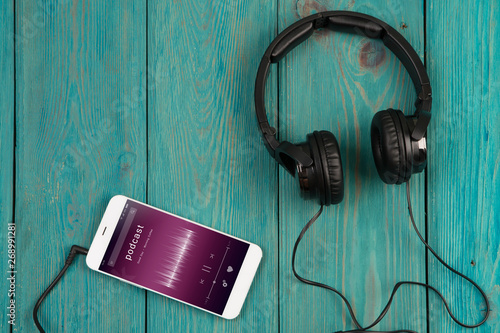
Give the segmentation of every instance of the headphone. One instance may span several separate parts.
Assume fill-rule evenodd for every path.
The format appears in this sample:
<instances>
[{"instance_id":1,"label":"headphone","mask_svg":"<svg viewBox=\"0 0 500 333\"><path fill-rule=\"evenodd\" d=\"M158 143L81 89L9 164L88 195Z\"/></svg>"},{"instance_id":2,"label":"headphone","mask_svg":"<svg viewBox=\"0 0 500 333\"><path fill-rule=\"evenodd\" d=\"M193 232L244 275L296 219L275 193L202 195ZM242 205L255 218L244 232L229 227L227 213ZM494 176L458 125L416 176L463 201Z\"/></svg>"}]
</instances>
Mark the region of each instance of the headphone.
<instances>
[{"instance_id":1,"label":"headphone","mask_svg":"<svg viewBox=\"0 0 500 333\"><path fill-rule=\"evenodd\" d=\"M276 137L276 129L270 126L266 113L264 99L266 81L271 63L277 63L293 49L313 34L315 30L325 28L335 31L357 33L373 39L381 39L386 47L394 53L408 71L417 93L416 109L413 115L405 116L401 110L389 109L377 112L373 118L371 126L371 143L375 164L380 177L386 184L400 184L409 181L411 174L422 172L426 165L426 131L429 123L432 100L430 82L424 66L417 53L403 36L385 22L371 16L355 12L341 11L329 11L315 14L304 18L291 25L275 38L265 52L258 69L255 86L255 108L259 126L267 149L273 158L293 176L297 175L302 195L306 198L315 198L323 205L337 204L342 201L344 194L343 171L339 147L335 137L330 131L315 131L307 135L307 141L296 145L286 141L279 142Z\"/></svg>"}]
</instances>

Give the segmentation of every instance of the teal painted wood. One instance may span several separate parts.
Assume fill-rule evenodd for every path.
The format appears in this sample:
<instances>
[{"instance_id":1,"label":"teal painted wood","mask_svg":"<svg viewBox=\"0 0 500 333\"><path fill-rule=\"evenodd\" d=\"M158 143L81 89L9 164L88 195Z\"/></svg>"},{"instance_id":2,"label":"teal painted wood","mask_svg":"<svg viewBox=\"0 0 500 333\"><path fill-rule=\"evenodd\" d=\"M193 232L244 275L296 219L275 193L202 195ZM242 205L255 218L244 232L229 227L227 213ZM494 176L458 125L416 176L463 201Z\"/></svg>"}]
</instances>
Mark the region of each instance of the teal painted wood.
<instances>
[{"instance_id":1,"label":"teal painted wood","mask_svg":"<svg viewBox=\"0 0 500 333\"><path fill-rule=\"evenodd\" d=\"M306 134L316 130L330 130L338 138L343 161L345 181L345 199L340 205L326 208L323 214L305 237L297 255L299 273L308 278L334 286L347 295L361 324L370 325L383 309L395 284L401 280L425 281L425 251L410 226L407 212L404 186L387 186L379 179L373 160L369 133L371 120L375 112L390 107L402 109L406 114L412 113L416 95L408 75L401 64L381 43L357 36L323 31L315 35L294 50L281 62L279 75L280 138L293 142L305 142ZM280 227L280 323L282 332L327 332L355 328L340 298L331 292L302 284L292 276L291 257L293 245L301 229L319 208L316 202L306 202L299 196L298 183L284 171L280 169L279 223ZM279 1L279 31L300 18L321 10L351 10L363 12L388 22L407 38L423 58L423 1L401 4L396 1L325 1ZM414 288L402 288L386 318L375 328L384 329L409 328L422 332L426 332L425 291ZM424 174L411 178L413 204L418 223L424 232Z\"/></svg>"},{"instance_id":2,"label":"teal painted wood","mask_svg":"<svg viewBox=\"0 0 500 333\"><path fill-rule=\"evenodd\" d=\"M17 128L18 140L16 202L16 220L18 228L18 323L14 332L35 332L31 314L35 301L61 269L72 243L89 247L108 200L115 194L124 194L145 201L146 179L146 117L145 98L139 95L146 79L145 38L146 24L145 2L138 4L134 1L107 2L55 1L43 6L38 1L16 1L19 42L17 50ZM44 327L51 332L134 332L144 330L145 292L139 289L88 269L80 256L42 306L39 316Z\"/></svg>"},{"instance_id":3,"label":"teal painted wood","mask_svg":"<svg viewBox=\"0 0 500 333\"><path fill-rule=\"evenodd\" d=\"M14 163L13 159L14 153L14 41L13 37L14 27L14 10L12 1L5 1L0 3L0 15L3 19L0 22L0 87L0 128L0 210L0 243L2 256L0 262L0 270L4 275L0 282L2 297L0 297L0 307L3 312L1 317L0 332L10 332L9 318L11 310L7 308L11 306L10 299L11 281L8 280L14 273L6 273L12 271L10 265L16 262L9 262L9 257L8 238L13 238L12 234L9 235L9 224L13 222L13 179ZM14 316L20 314L13 312Z\"/></svg>"},{"instance_id":4,"label":"teal painted wood","mask_svg":"<svg viewBox=\"0 0 500 333\"><path fill-rule=\"evenodd\" d=\"M264 257L240 316L231 322L155 294L148 293L147 326L149 332L274 332L278 330L278 267L277 190L276 167L261 144L253 108L253 89L257 67L261 57L275 33L276 21L276 4L268 1L242 1L227 3L200 1L179 2L151 1L149 5L149 63L164 76L150 88L149 97L149 202L153 205L257 244L263 248ZM275 99L269 98L275 108Z\"/></svg>"},{"instance_id":5,"label":"teal painted wood","mask_svg":"<svg viewBox=\"0 0 500 333\"><path fill-rule=\"evenodd\" d=\"M454 267L475 280L486 292L492 305L490 320L476 332L500 332L498 308L500 304L500 275L499 271L500 225L500 131L498 127L500 120L500 65L500 56L498 52L500 39L499 17L500 9L497 2L471 2L433 1L427 7L428 61L431 80L433 84L434 110L429 135L429 162L428 175L429 223L430 244ZM438 265L434 259L429 259L429 281L437 286L451 303L451 308L459 319L472 323L481 321L485 308L484 302L470 284L451 274ZM430 331L435 332L469 332L454 323L446 314L440 302L434 296L430 298L430 308L434 313L430 317Z\"/></svg>"},{"instance_id":6,"label":"teal painted wood","mask_svg":"<svg viewBox=\"0 0 500 333\"><path fill-rule=\"evenodd\" d=\"M384 1L315 2L302 1L207 3L201 1L174 3L157 1L149 3L149 22L146 22L146 2L87 3L60 1L50 8L17 0L17 127L18 135L16 203L18 259L16 332L34 331L30 312L38 296L59 270L72 243L89 246L109 197L122 193L261 245L265 256L240 318L227 321L148 292L146 313L144 291L88 270L80 257L45 303L40 314L44 326L52 331L144 331L147 321L148 332L179 331L215 331L282 332L330 331L353 326L340 300L331 293L301 284L291 276L291 248L301 228L317 207L313 202L303 202L291 177L275 166L260 141L253 112L253 84L259 59L276 33L306 14L325 9L353 9L379 17L396 27L423 56L423 1L403 5ZM395 282L404 279L425 281L425 253L409 225L403 187L386 186L379 180L372 161L368 131L373 112L390 106L410 110L415 96L407 73L383 45L359 37L322 32L294 51L280 64L279 91L276 67L268 83L269 110L277 110L279 92L280 138L300 143L314 129L329 129L339 138L346 178L346 198L340 206L327 208L298 250L299 272L338 287L352 300L361 322L368 323L380 312ZM498 215L499 122L498 45L498 5L428 1L427 14L428 67L434 92L434 110L429 137L428 186L430 241L448 261L484 286L494 310L488 323L477 332L499 332ZM7 223L12 219L13 112L14 105L12 31L13 10L11 0L0 4L2 39L0 76L3 88L0 92L1 222L0 243L5 244ZM471 322L480 319L481 301L468 285L429 260L430 281L445 293L458 317ZM405 288L379 329L406 328L426 332L425 293L417 288ZM446 316L441 304L433 295L430 300L430 332L464 332ZM422 232L424 200L423 174L411 179L413 202ZM0 306L5 304L6 280L2 278ZM145 78L148 77L149 116L146 112ZM146 37L149 41L149 60L146 68ZM1 332L10 330L3 319ZM5 272L5 255L0 267Z\"/></svg>"}]
</instances>

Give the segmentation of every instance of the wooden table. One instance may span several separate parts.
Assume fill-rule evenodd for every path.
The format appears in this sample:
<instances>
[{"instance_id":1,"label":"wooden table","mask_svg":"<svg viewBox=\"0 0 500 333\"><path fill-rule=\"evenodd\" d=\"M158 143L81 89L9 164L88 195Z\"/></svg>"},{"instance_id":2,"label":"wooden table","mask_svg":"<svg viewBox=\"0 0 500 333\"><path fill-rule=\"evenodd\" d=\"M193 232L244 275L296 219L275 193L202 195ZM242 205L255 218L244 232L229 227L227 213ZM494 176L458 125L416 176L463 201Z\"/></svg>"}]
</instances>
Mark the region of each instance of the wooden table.
<instances>
[{"instance_id":1,"label":"wooden table","mask_svg":"<svg viewBox=\"0 0 500 333\"><path fill-rule=\"evenodd\" d=\"M260 139L254 112L253 93L257 66L269 42L288 25L316 11L340 9L364 12L388 22L407 38L425 62L433 88L433 114L428 136L428 167L424 173L411 177L411 194L418 225L440 255L483 286L492 303L491 319L475 332L499 332L500 272L500 96L500 6L498 1L318 1L137 1L48 1L8 0L0 2L0 59L1 253L1 332L34 332L31 312L36 299L61 268L72 243L89 247L108 200L114 195L123 194L261 245L265 255L240 317L230 322L87 269L83 258L79 258L42 306L40 319L47 331L90 332L330 332L355 327L337 295L299 283L291 274L291 248L302 226L318 209L317 203L301 200L296 182L270 158ZM374 112L391 107L412 113L415 91L401 63L379 42L357 36L323 31L313 36L273 68L268 84L268 112L282 139L300 143L313 129L330 129L338 138L344 163L345 199L339 206L328 207L300 245L298 270L305 276L338 287L351 300L360 320L367 326L380 313L394 284L401 280L428 281L444 293L458 317L471 323L481 320L486 306L471 286L443 269L426 251L409 225L404 186L386 186L378 177L371 154L369 128ZM438 298L419 287L403 288L379 329L409 328L422 332L466 332L450 320ZM8 229L13 220L16 227L15 326L8 325Z\"/></svg>"}]
</instances>

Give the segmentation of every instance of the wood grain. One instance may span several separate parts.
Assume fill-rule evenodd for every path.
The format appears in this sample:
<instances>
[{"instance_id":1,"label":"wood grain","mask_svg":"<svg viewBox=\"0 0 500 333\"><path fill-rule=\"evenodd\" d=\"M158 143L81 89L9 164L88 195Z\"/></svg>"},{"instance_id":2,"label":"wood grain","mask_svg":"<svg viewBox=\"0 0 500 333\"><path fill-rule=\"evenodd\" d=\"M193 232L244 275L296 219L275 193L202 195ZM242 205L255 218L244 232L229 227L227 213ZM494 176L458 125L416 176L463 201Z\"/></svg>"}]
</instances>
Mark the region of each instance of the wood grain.
<instances>
[{"instance_id":1,"label":"wood grain","mask_svg":"<svg viewBox=\"0 0 500 333\"><path fill-rule=\"evenodd\" d=\"M10 298L8 294L10 289L10 282L6 279L12 275L12 273L6 273L11 271L8 254L8 241L9 223L13 223L13 206L14 148L14 41L13 37L14 29L14 10L12 1L5 1L0 3L0 16L2 19L0 22L0 85L3 89L0 89L0 158L1 162L0 167L0 215L0 243L2 256L0 260L0 271L4 277L0 282L0 306L2 313L0 327L0 332L10 332L7 314L11 311L7 308L10 306ZM17 308L15 315L19 315Z\"/></svg>"},{"instance_id":2,"label":"wood grain","mask_svg":"<svg viewBox=\"0 0 500 333\"><path fill-rule=\"evenodd\" d=\"M500 170L500 102L498 98L500 94L500 56L498 52L500 39L499 17L500 9L497 2L476 2L432 1L427 8L428 41L428 66L434 90L433 116L429 136L428 198L429 202L429 226L430 242L435 248L452 266L473 279L481 286L489 297L492 308L489 321L478 332L500 332L500 320L498 310L500 302L500 228ZM432 257L429 261L429 272L430 282L438 287L450 302L452 310L459 319L470 324L481 320L485 312L485 303L469 283L444 270ZM448 318L440 301L434 295L430 299L430 331L435 332L468 332Z\"/></svg>"},{"instance_id":3,"label":"wood grain","mask_svg":"<svg viewBox=\"0 0 500 333\"><path fill-rule=\"evenodd\" d=\"M395 283L401 280L425 281L425 252L410 226L407 212L404 186L390 186L383 184L376 171L372 156L369 131L374 112L391 107L402 109L405 114L411 114L416 96L408 74L392 53L380 42L358 36L321 31L291 52L280 64L279 78L280 138L295 142L306 142L306 134L316 130L327 130L333 132L339 142L344 167L345 199L340 205L326 208L324 213L305 237L297 255L299 273L311 279L329 284L341 290L350 301L362 325L369 325L381 312ZM280 323L282 332L334 331L355 328L340 298L331 292L300 283L291 273L291 253L295 240L301 229L319 207L316 202L306 202L300 197L297 183L285 171L280 170L279 224L280 228L280 276L281 294ZM297 1L279 1L279 31L299 19L318 11L335 9L359 11L379 18L389 23L405 36L423 58L424 49L423 26L423 1L401 4L395 1L332 1L320 2L304 0ZM422 332L426 332L425 291L413 288L402 288L386 318L375 328L384 329L410 328ZM419 225L424 232L424 174L413 176L411 180L413 201Z\"/></svg>"},{"instance_id":4,"label":"wood grain","mask_svg":"<svg viewBox=\"0 0 500 333\"><path fill-rule=\"evenodd\" d=\"M30 313L38 296L59 271L72 244L89 246L108 200L115 194L124 194L255 243L263 248L264 257L240 317L230 322L91 271L79 257L39 311L42 324L49 332L326 332L354 328L342 302L332 293L301 284L291 275L291 250L298 233L320 206L302 199L295 181L270 158L261 141L254 114L253 89L257 66L268 44L284 27L314 12L337 9L359 11L387 21L407 38L427 64L433 90L433 116L428 136L427 194L423 174L411 177L413 205L419 227L424 232L424 206L427 197L430 242L445 259L483 286L493 306L489 322L475 332L500 332L499 217L500 111L498 2L425 1L402 2L385 0L211 1L37 1L1 1L0 94L0 218L1 270L6 273L6 226L15 216L17 227L16 333L35 331ZM425 281L426 256L408 220L404 187L383 185L376 172L370 148L369 128L374 112L391 107L412 113L415 93L406 70L382 43L357 36L320 31L273 67L267 86L268 113L281 139L301 143L312 130L329 130L337 136L342 154L346 187L344 202L328 208L303 240L298 252L298 271L305 276L335 286L346 294L362 324L371 323L385 305L394 284L401 280ZM375 328L380 330L402 328L433 332L466 332L448 318L441 303L432 294L427 305L423 288L402 288L385 320ZM457 317L470 323L480 320L485 305L469 284L450 274L429 257L429 281L444 293ZM0 306L7 308L7 279L0 280ZM1 332L11 331L2 315Z\"/></svg>"},{"instance_id":5,"label":"wood grain","mask_svg":"<svg viewBox=\"0 0 500 333\"><path fill-rule=\"evenodd\" d=\"M130 1L111 2L103 1L60 1L52 2L16 1L19 42L17 52L17 131L18 135L16 205L16 221L18 228L18 305L19 323L14 328L14 332L34 332L35 328L31 315L35 301L61 268L72 244L89 247L108 200L115 194L124 194L145 201L146 177L146 111L144 98L137 98L133 106L126 103L145 83L145 5ZM133 332L143 330L145 325L145 293L141 290L90 270L86 266L84 258L80 257L45 301L39 314L43 326L49 332Z\"/></svg>"},{"instance_id":6,"label":"wood grain","mask_svg":"<svg viewBox=\"0 0 500 333\"><path fill-rule=\"evenodd\" d=\"M148 293L147 331L236 332L272 332L278 330L278 277L277 190L276 165L269 157L260 141L253 106L253 90L256 71L260 58L275 32L276 22L276 4L266 1L211 2L203 1L151 1L149 5L149 65L157 67L164 77L149 93L149 202L156 206L257 244L263 248L264 257L240 316L230 322L158 295ZM274 104L275 100L270 94L270 101Z\"/></svg>"}]
</instances>

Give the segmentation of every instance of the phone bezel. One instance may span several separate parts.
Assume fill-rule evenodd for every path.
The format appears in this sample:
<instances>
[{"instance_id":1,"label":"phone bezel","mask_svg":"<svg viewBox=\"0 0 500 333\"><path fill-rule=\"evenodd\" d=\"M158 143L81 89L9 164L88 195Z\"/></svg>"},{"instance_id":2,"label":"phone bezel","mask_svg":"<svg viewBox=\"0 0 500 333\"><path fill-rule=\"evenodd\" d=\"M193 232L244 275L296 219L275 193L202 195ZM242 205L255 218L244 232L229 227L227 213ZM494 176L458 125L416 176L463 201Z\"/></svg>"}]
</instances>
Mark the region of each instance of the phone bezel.
<instances>
[{"instance_id":1,"label":"phone bezel","mask_svg":"<svg viewBox=\"0 0 500 333\"><path fill-rule=\"evenodd\" d=\"M229 320L237 317L241 310L262 257L262 251L259 246L228 234L187 219L135 200L122 195L117 195L110 200L89 250L86 260L87 266L91 269L133 285L153 292L199 309L212 314ZM129 200L148 207L190 223L196 224L202 227L249 244L249 248L245 257L222 315L210 311L200 307L129 281L123 279L103 271L99 270L100 265L119 220L126 203Z\"/></svg>"}]
</instances>

